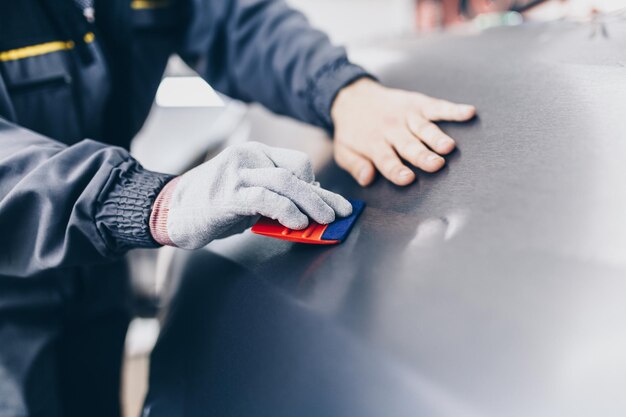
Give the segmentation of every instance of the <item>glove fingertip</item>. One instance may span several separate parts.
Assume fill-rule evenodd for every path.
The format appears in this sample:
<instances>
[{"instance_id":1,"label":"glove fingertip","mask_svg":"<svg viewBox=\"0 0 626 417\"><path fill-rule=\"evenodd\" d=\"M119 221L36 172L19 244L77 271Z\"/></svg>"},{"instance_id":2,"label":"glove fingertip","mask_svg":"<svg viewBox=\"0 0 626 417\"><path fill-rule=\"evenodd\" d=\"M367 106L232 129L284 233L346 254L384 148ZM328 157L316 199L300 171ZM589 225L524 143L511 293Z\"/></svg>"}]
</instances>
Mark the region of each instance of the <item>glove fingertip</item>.
<instances>
[{"instance_id":1,"label":"glove fingertip","mask_svg":"<svg viewBox=\"0 0 626 417\"><path fill-rule=\"evenodd\" d=\"M346 217L350 216L353 212L353 208L351 204L346 200L342 202L341 202L336 211L337 215L340 217Z\"/></svg>"},{"instance_id":2,"label":"glove fingertip","mask_svg":"<svg viewBox=\"0 0 626 417\"><path fill-rule=\"evenodd\" d=\"M286 227L293 230L303 230L307 228L309 224L308 217L302 215L297 218L281 219L277 219L281 224Z\"/></svg>"},{"instance_id":3,"label":"glove fingertip","mask_svg":"<svg viewBox=\"0 0 626 417\"><path fill-rule=\"evenodd\" d=\"M335 221L336 219L335 211L331 208L330 209L329 207L327 212L320 213L316 213L315 217L314 215L314 220L319 224L329 224Z\"/></svg>"},{"instance_id":4,"label":"glove fingertip","mask_svg":"<svg viewBox=\"0 0 626 417\"><path fill-rule=\"evenodd\" d=\"M338 194L330 193L329 198L327 198L327 204L329 204L334 211L338 217L346 217L352 214L353 210L352 204L346 199L342 196Z\"/></svg>"}]
</instances>

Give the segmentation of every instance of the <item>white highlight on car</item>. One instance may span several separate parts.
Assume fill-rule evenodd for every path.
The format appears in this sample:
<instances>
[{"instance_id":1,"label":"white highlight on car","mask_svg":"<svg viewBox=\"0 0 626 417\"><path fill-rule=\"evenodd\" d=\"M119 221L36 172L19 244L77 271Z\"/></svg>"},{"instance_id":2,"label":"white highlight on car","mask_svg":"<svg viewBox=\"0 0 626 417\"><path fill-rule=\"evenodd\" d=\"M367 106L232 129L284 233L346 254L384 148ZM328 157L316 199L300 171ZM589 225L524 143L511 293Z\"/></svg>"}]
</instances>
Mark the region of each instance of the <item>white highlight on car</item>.
<instances>
[{"instance_id":1,"label":"white highlight on car","mask_svg":"<svg viewBox=\"0 0 626 417\"><path fill-rule=\"evenodd\" d=\"M160 107L192 108L197 107L224 107L224 102L211 86L200 77L194 76L185 76L183 77L165 77L161 82L156 95L156 104Z\"/></svg>"}]
</instances>

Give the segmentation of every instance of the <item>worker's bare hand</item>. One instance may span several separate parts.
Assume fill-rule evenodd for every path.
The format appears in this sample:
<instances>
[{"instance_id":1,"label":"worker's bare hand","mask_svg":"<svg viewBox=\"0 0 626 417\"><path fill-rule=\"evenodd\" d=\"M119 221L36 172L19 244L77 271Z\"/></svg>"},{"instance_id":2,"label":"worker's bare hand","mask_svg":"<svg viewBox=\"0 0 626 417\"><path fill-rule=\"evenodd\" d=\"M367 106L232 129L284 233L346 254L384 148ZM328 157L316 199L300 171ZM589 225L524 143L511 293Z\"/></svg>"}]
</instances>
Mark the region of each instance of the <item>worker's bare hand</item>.
<instances>
[{"instance_id":1,"label":"worker's bare hand","mask_svg":"<svg viewBox=\"0 0 626 417\"><path fill-rule=\"evenodd\" d=\"M456 145L454 140L444 133L434 122L439 121L467 121L474 117L476 111L473 106L453 103L433 98L417 93L387 88L370 79L362 79L348 86L339 93L332 107L332 117L335 127L334 155L338 165L349 172L362 186L367 186L375 179L376 169L385 177L395 184L402 186L412 183L415 179L414 173L402 162L401 158L427 172L436 172L446 164L442 155L446 155L453 151Z\"/></svg>"}]
</instances>

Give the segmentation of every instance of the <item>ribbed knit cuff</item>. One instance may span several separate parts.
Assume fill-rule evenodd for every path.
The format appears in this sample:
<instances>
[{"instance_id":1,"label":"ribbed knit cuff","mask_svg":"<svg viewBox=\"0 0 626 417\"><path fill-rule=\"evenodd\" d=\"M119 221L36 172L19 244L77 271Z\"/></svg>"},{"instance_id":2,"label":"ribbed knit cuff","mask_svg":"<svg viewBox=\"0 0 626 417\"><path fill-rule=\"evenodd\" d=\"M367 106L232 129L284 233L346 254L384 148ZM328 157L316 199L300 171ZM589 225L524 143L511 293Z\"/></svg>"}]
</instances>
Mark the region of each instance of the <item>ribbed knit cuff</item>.
<instances>
[{"instance_id":1,"label":"ribbed knit cuff","mask_svg":"<svg viewBox=\"0 0 626 417\"><path fill-rule=\"evenodd\" d=\"M96 213L96 223L111 250L117 253L121 253L134 248L152 248L160 246L153 238L150 229L149 221L153 205L160 192L173 176L154 172L146 170L134 161L129 165L115 168L104 191L100 205Z\"/></svg>"},{"instance_id":2,"label":"ribbed knit cuff","mask_svg":"<svg viewBox=\"0 0 626 417\"><path fill-rule=\"evenodd\" d=\"M362 78L370 78L375 80L376 78L361 67L351 63L345 56L326 65L319 70L313 80L309 85L309 96L313 110L320 120L322 125L332 137L334 128L331 116L332 105L339 92L345 87Z\"/></svg>"},{"instance_id":3,"label":"ribbed knit cuff","mask_svg":"<svg viewBox=\"0 0 626 417\"><path fill-rule=\"evenodd\" d=\"M151 233L155 241L162 245L172 246L176 246L170 238L167 227L167 223L171 199L180 177L178 177L169 182L162 190L157 197L153 206L149 224Z\"/></svg>"}]
</instances>

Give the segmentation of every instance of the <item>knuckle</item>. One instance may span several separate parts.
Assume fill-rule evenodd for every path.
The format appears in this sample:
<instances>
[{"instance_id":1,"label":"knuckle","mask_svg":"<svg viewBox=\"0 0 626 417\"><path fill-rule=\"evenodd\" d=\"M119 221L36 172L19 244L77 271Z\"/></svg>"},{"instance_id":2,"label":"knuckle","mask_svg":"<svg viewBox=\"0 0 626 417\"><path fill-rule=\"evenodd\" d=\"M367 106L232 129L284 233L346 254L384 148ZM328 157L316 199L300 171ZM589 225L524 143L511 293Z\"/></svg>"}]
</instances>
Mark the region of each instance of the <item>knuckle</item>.
<instances>
[{"instance_id":1,"label":"knuckle","mask_svg":"<svg viewBox=\"0 0 626 417\"><path fill-rule=\"evenodd\" d=\"M440 99L432 99L431 105L432 107L440 110L444 109L447 104L449 103L444 100Z\"/></svg>"},{"instance_id":2,"label":"knuckle","mask_svg":"<svg viewBox=\"0 0 626 417\"><path fill-rule=\"evenodd\" d=\"M421 130L422 132L426 126L430 123L425 117L420 114L414 114L409 118L408 122L409 126L414 133L416 134L420 134Z\"/></svg>"},{"instance_id":3,"label":"knuckle","mask_svg":"<svg viewBox=\"0 0 626 417\"><path fill-rule=\"evenodd\" d=\"M402 142L401 143L397 149L400 154L405 155L410 155L414 154L419 150L417 145L414 141L410 140L406 140Z\"/></svg>"},{"instance_id":4,"label":"knuckle","mask_svg":"<svg viewBox=\"0 0 626 417\"><path fill-rule=\"evenodd\" d=\"M436 126L434 124L430 123L426 123L422 125L420 132L420 134L426 137L432 137L436 135L438 130Z\"/></svg>"},{"instance_id":5,"label":"knuckle","mask_svg":"<svg viewBox=\"0 0 626 417\"><path fill-rule=\"evenodd\" d=\"M449 102L444 102L442 105L442 111L445 115L450 116L454 116L457 112L457 106Z\"/></svg>"},{"instance_id":6,"label":"knuckle","mask_svg":"<svg viewBox=\"0 0 626 417\"><path fill-rule=\"evenodd\" d=\"M397 168L398 164L398 162L397 158L390 156L385 156L381 158L381 166L382 170L386 172L390 172Z\"/></svg>"},{"instance_id":7,"label":"knuckle","mask_svg":"<svg viewBox=\"0 0 626 417\"><path fill-rule=\"evenodd\" d=\"M425 149L421 149L417 155L418 160L422 161L426 161L432 154L433 153Z\"/></svg>"},{"instance_id":8,"label":"knuckle","mask_svg":"<svg viewBox=\"0 0 626 417\"><path fill-rule=\"evenodd\" d=\"M388 129L393 128L397 126L401 123L401 119L398 116L394 115L384 115L383 118L382 122L384 127Z\"/></svg>"}]
</instances>

